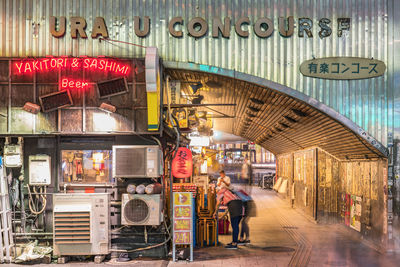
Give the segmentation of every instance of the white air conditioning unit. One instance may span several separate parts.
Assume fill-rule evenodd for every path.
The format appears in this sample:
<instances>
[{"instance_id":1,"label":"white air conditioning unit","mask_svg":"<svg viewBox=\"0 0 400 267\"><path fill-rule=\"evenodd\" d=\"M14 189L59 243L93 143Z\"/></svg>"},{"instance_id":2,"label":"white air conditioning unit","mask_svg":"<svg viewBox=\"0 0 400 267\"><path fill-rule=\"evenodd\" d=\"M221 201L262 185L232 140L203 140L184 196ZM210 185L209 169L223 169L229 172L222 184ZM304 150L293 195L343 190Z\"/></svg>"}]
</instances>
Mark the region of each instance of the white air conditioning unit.
<instances>
[{"instance_id":1,"label":"white air conditioning unit","mask_svg":"<svg viewBox=\"0 0 400 267\"><path fill-rule=\"evenodd\" d=\"M160 225L163 220L162 213L162 208L161 195L159 194L148 195L136 194L122 194L122 208L121 225Z\"/></svg>"},{"instance_id":2,"label":"white air conditioning unit","mask_svg":"<svg viewBox=\"0 0 400 267\"><path fill-rule=\"evenodd\" d=\"M122 146L113 146L112 168L113 178L118 178L158 177L162 175L162 152L158 146L147 146L127 145Z\"/></svg>"},{"instance_id":3,"label":"white air conditioning unit","mask_svg":"<svg viewBox=\"0 0 400 267\"><path fill-rule=\"evenodd\" d=\"M105 193L85 193L61 194L53 194L53 239L54 255L62 256L73 255L105 255L109 253L109 242L110 238L109 229L110 225L109 208L109 194Z\"/></svg>"}]
</instances>

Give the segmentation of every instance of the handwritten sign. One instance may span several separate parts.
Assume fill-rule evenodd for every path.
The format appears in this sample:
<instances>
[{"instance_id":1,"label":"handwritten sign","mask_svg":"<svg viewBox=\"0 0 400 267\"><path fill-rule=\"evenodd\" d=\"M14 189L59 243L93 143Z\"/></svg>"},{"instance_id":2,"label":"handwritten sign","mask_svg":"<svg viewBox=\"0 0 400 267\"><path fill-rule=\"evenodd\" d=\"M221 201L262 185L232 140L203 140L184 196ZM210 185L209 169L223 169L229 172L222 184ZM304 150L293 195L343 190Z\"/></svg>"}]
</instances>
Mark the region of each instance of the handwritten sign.
<instances>
[{"instance_id":1,"label":"handwritten sign","mask_svg":"<svg viewBox=\"0 0 400 267\"><path fill-rule=\"evenodd\" d=\"M188 244L192 244L192 233L193 217L192 200L192 196L191 192L173 192L173 206L174 214L173 223L174 243L175 245Z\"/></svg>"},{"instance_id":2,"label":"handwritten sign","mask_svg":"<svg viewBox=\"0 0 400 267\"><path fill-rule=\"evenodd\" d=\"M174 203L176 203L176 205L190 205L191 202L190 195L184 193L186 192L179 192L176 194L174 194Z\"/></svg>"},{"instance_id":3,"label":"handwritten sign","mask_svg":"<svg viewBox=\"0 0 400 267\"><path fill-rule=\"evenodd\" d=\"M381 76L385 73L386 67L385 63L379 60L374 59L351 57L327 57L329 58L324 58L308 60L302 63L300 67L300 72L305 76L316 78L327 79L345 80L360 79L364 79L377 77Z\"/></svg>"},{"instance_id":4,"label":"handwritten sign","mask_svg":"<svg viewBox=\"0 0 400 267\"><path fill-rule=\"evenodd\" d=\"M190 232L176 232L174 236L174 240L175 244L190 244Z\"/></svg>"},{"instance_id":5,"label":"handwritten sign","mask_svg":"<svg viewBox=\"0 0 400 267\"><path fill-rule=\"evenodd\" d=\"M189 219L177 219L175 220L174 221L174 229L177 230L191 230L191 220Z\"/></svg>"}]
</instances>

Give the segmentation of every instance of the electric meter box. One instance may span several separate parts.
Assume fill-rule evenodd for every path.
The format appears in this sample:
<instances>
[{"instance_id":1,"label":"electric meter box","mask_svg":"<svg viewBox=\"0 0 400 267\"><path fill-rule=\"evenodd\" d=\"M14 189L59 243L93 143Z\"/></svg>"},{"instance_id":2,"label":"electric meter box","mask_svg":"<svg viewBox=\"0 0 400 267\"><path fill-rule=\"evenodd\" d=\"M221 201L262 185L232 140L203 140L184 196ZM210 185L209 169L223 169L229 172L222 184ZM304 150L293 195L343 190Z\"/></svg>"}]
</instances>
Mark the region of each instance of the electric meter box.
<instances>
[{"instance_id":1,"label":"electric meter box","mask_svg":"<svg viewBox=\"0 0 400 267\"><path fill-rule=\"evenodd\" d=\"M29 184L32 185L39 185L37 186L50 185L51 183L51 163L50 156L46 155L32 155L30 156L29 157Z\"/></svg>"},{"instance_id":2,"label":"electric meter box","mask_svg":"<svg viewBox=\"0 0 400 267\"><path fill-rule=\"evenodd\" d=\"M19 145L6 145L4 148L4 165L7 167L21 167L22 165L22 147Z\"/></svg>"}]
</instances>

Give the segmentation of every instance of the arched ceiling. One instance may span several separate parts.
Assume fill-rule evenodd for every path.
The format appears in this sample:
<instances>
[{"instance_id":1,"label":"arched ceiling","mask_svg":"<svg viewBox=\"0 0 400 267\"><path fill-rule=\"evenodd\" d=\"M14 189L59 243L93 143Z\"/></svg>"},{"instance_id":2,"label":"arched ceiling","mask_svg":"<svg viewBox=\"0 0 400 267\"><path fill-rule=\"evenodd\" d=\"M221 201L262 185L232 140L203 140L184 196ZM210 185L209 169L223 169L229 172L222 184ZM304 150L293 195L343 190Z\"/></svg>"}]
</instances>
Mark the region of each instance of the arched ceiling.
<instances>
[{"instance_id":1,"label":"arched ceiling","mask_svg":"<svg viewBox=\"0 0 400 267\"><path fill-rule=\"evenodd\" d=\"M227 115L223 118L214 118L214 129L237 135L252 141L277 155L313 147L319 147L336 157L343 160L350 159L363 159L385 157L385 154L340 122L308 104L290 96L269 88L252 83L228 77L209 73L177 69L166 69L172 80L181 80L181 92L185 98L190 99L193 94L190 85L200 82L204 85L198 92L205 97L201 104L236 104L229 106L218 106L202 107L198 109L207 111L215 116ZM211 81L219 83L220 88L211 88L206 85Z\"/></svg>"}]
</instances>

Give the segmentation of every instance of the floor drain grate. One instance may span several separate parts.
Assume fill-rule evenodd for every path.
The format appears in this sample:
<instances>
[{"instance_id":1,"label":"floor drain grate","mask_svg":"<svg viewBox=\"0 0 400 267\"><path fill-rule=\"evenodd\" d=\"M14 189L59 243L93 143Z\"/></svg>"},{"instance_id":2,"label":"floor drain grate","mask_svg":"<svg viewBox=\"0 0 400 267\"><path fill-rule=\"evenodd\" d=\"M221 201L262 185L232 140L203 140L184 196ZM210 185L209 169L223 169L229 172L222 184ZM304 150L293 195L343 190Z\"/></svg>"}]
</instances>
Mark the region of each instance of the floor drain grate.
<instances>
[{"instance_id":1,"label":"floor drain grate","mask_svg":"<svg viewBox=\"0 0 400 267\"><path fill-rule=\"evenodd\" d=\"M283 226L284 229L298 229L298 227L292 226Z\"/></svg>"},{"instance_id":2,"label":"floor drain grate","mask_svg":"<svg viewBox=\"0 0 400 267\"><path fill-rule=\"evenodd\" d=\"M290 247L275 246L272 246L268 247L264 247L263 249L264 251L277 252L291 252L295 251L295 249Z\"/></svg>"}]
</instances>

